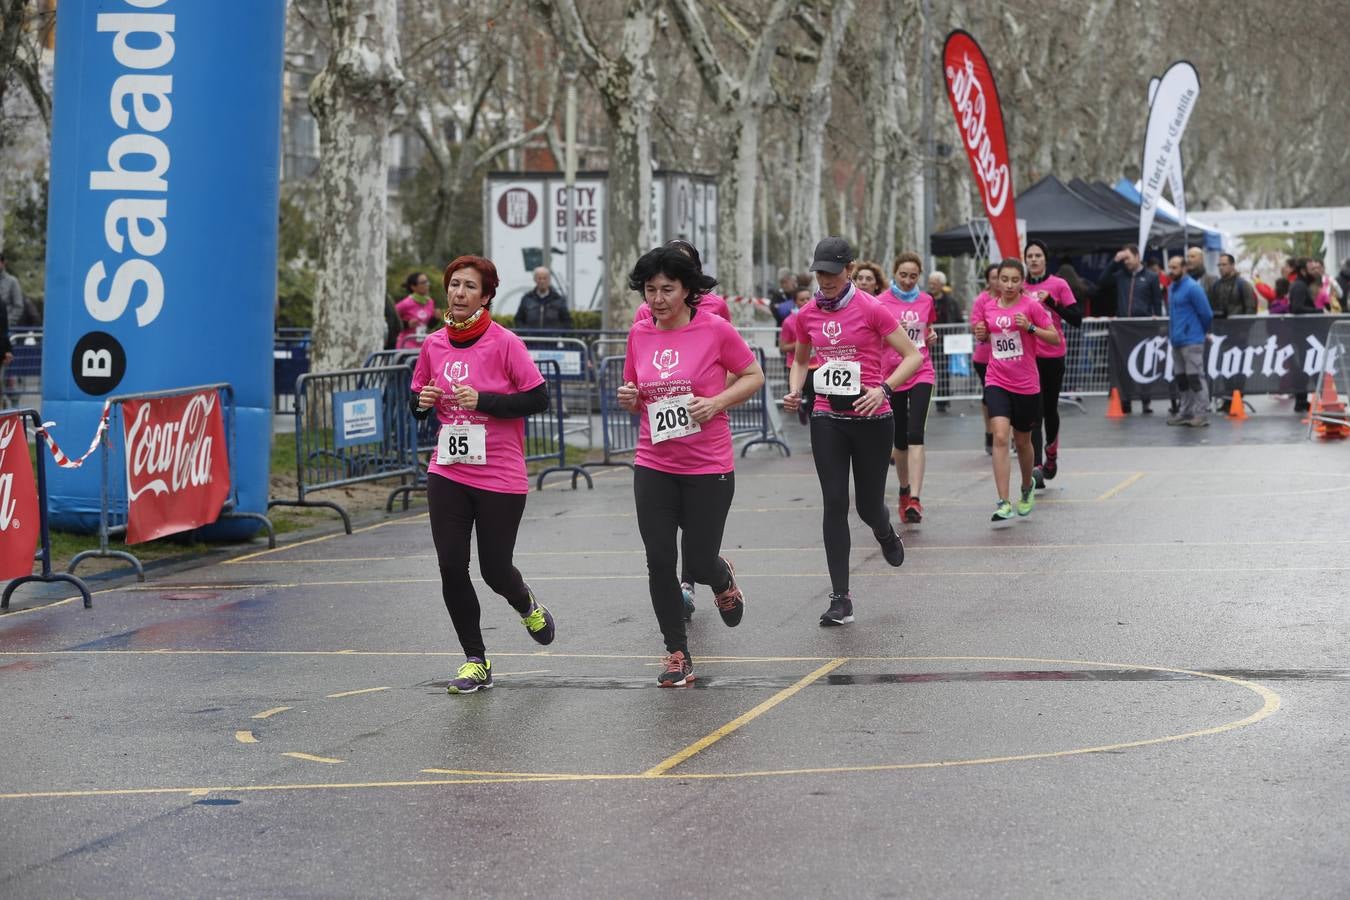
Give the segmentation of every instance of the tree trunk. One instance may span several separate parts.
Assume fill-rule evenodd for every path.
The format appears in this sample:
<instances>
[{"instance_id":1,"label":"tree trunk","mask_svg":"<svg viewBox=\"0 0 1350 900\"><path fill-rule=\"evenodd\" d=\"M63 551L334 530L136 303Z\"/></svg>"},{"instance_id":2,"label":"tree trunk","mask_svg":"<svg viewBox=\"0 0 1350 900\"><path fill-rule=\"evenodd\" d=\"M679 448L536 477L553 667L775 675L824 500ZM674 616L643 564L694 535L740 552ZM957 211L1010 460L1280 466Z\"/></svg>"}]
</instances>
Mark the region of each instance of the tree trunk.
<instances>
[{"instance_id":1,"label":"tree trunk","mask_svg":"<svg viewBox=\"0 0 1350 900\"><path fill-rule=\"evenodd\" d=\"M652 190L650 129L652 92L649 83L636 87L629 106L609 111L610 125L608 150L609 162L606 203L606 220L608 236L605 265L608 295L606 328L625 329L630 326L636 306L641 302L637 294L628 288L628 277L638 258L650 248L651 194Z\"/></svg>"},{"instance_id":2,"label":"tree trunk","mask_svg":"<svg viewBox=\"0 0 1350 900\"><path fill-rule=\"evenodd\" d=\"M310 104L320 132L320 181L324 199L320 231L321 259L315 297L312 370L329 371L361 365L368 354L384 345L387 247L388 139L396 93L401 83L395 0L327 0L333 34L332 51L326 65L312 83Z\"/></svg>"}]
</instances>

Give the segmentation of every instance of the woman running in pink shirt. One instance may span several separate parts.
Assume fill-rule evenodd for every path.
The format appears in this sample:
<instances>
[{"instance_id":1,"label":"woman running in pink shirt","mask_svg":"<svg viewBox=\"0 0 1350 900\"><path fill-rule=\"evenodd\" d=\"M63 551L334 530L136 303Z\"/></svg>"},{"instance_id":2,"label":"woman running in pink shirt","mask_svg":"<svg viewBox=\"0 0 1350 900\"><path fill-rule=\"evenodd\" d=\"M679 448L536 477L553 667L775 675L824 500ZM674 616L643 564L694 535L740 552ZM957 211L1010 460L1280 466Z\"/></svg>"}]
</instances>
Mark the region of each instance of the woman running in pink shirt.
<instances>
[{"instance_id":1,"label":"woman running in pink shirt","mask_svg":"<svg viewBox=\"0 0 1350 900\"><path fill-rule=\"evenodd\" d=\"M890 404L894 414L894 448L892 456L899 482L898 510L901 521L913 524L922 523L923 509L920 498L925 470L925 428L935 383L935 373L928 348L938 339L931 326L938 320L933 296L917 288L923 263L916 253L904 252L897 257L893 267L894 275L887 289L877 299L894 315L910 340L920 351L924 360L917 373L893 392ZM888 371L900 364L900 355L887 347L882 369Z\"/></svg>"},{"instance_id":2,"label":"woman running in pink shirt","mask_svg":"<svg viewBox=\"0 0 1350 900\"><path fill-rule=\"evenodd\" d=\"M616 394L620 405L640 418L633 484L638 526L645 547L651 600L667 651L657 683L663 687L683 687L695 679L685 626L686 618L676 561L681 557L691 580L711 586L722 621L733 628L741 621L745 602L730 563L719 555L725 523L734 494L734 455L727 409L748 400L765 383L756 355L730 323L703 310L702 297L717 284L683 249L667 246L644 253L629 276L629 287L642 292L652 316L636 322L628 334L623 384Z\"/></svg>"},{"instance_id":3,"label":"woman running in pink shirt","mask_svg":"<svg viewBox=\"0 0 1350 900\"><path fill-rule=\"evenodd\" d=\"M1066 345L1064 321L1080 328L1083 316L1068 282L1058 276L1048 273L1048 249L1042 241L1033 239L1027 242L1024 254L1027 271L1026 292L1040 301L1049 313L1054 327L1060 338L1059 343L1037 342L1036 359L1041 391L1042 413L1033 427L1032 438L1034 450L1033 482L1037 489L1044 489L1045 481L1057 475L1060 423L1058 404L1065 373Z\"/></svg>"},{"instance_id":4,"label":"woman running in pink shirt","mask_svg":"<svg viewBox=\"0 0 1350 900\"><path fill-rule=\"evenodd\" d=\"M1062 339L1051 323L1050 314L1039 300L1024 293L1024 265L1018 258L1007 258L999 264L1000 297L994 302L987 302L971 320L976 339L991 344L984 393L993 431L993 472L999 499L991 521L1001 523L1012 519L1014 513L1009 498L1010 463L1009 456L1009 430L1013 432L1021 473L1021 492L1015 513L1025 518L1034 508L1034 491L1032 479L1032 452L1030 432L1040 413L1040 384L1036 361L1036 349L1039 342L1057 343Z\"/></svg>"},{"instance_id":5,"label":"woman running in pink shirt","mask_svg":"<svg viewBox=\"0 0 1350 900\"><path fill-rule=\"evenodd\" d=\"M548 388L523 343L514 333L493 322L488 308L500 281L494 263L479 256L462 256L451 262L443 275L448 304L446 327L433 333L422 346L411 380L413 415L422 420L434 413L441 424L437 450L428 466L427 489L430 523L441 575L443 599L467 659L447 686L450 694L470 693L493 687L492 672L480 627L481 608L469 575L471 533L476 530L480 570L485 583L515 609L531 638L544 646L554 641L555 625L552 615L539 603L513 564L513 552L529 486L523 450L525 417L548 409Z\"/></svg>"},{"instance_id":6,"label":"woman running in pink shirt","mask_svg":"<svg viewBox=\"0 0 1350 900\"><path fill-rule=\"evenodd\" d=\"M699 305L704 313L718 316L728 322L732 321L728 304L722 296L710 291L700 298ZM672 239L662 246L679 250L693 260L700 274L702 273L701 258L696 248L690 242L680 239ZM633 323L654 317L648 303L644 301L635 310Z\"/></svg>"},{"instance_id":7,"label":"woman running in pink shirt","mask_svg":"<svg viewBox=\"0 0 1350 900\"><path fill-rule=\"evenodd\" d=\"M972 365L979 379L981 387L981 408L985 432L985 449L986 455L992 456L992 434L988 408L983 399L983 395L990 352L989 343L977 341L974 346L972 356ZM995 302L999 294L998 279L998 263L988 265L985 271L986 287L972 303L970 318L971 325L978 320L978 313L986 303Z\"/></svg>"},{"instance_id":8,"label":"woman running in pink shirt","mask_svg":"<svg viewBox=\"0 0 1350 900\"><path fill-rule=\"evenodd\" d=\"M395 349L417 349L425 340L427 335L434 330L436 323L434 301L429 295L429 278L424 272L414 272L405 279L404 288L410 293L395 305L395 310L403 326L396 340Z\"/></svg>"},{"instance_id":9,"label":"woman running in pink shirt","mask_svg":"<svg viewBox=\"0 0 1350 900\"><path fill-rule=\"evenodd\" d=\"M858 289L848 279L854 251L842 237L828 237L817 243L811 268L820 287L813 300L796 313L798 339L783 408L794 413L802 403L802 390L809 375L813 381L815 393L810 422L812 450L823 499L823 541L831 584L830 605L819 621L822 626L837 626L854 622L852 598L849 592L849 479L852 472L858 514L871 529L888 564L899 567L905 558L902 540L890 522L885 499L885 486L894 436L890 398L894 391L917 373L924 359L892 314L874 298ZM892 369L885 368L888 346L901 361ZM809 374L807 365L814 351L821 365Z\"/></svg>"}]
</instances>

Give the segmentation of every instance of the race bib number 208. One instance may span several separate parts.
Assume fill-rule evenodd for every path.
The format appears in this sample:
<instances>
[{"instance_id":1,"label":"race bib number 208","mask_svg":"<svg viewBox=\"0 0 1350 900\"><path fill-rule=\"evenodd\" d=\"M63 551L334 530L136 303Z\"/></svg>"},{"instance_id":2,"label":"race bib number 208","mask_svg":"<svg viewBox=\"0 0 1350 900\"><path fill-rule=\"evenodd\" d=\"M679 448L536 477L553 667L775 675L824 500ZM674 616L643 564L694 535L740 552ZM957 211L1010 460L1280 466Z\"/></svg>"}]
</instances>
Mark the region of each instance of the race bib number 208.
<instances>
[{"instance_id":1,"label":"race bib number 208","mask_svg":"<svg viewBox=\"0 0 1350 900\"><path fill-rule=\"evenodd\" d=\"M701 431L701 426L695 422L689 412L688 405L693 399L693 394L681 394L660 399L648 404L647 410L650 438L653 445L675 438L681 438Z\"/></svg>"}]
</instances>

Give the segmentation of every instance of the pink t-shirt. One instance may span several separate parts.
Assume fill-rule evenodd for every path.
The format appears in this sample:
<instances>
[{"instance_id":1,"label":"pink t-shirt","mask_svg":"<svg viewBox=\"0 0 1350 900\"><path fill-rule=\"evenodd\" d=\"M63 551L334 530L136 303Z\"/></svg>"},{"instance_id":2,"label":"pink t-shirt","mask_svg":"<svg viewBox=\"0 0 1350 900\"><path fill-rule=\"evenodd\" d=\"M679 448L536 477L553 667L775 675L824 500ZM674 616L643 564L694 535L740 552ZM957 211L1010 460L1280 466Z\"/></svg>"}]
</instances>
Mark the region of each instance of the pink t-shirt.
<instances>
[{"instance_id":1,"label":"pink t-shirt","mask_svg":"<svg viewBox=\"0 0 1350 900\"><path fill-rule=\"evenodd\" d=\"M986 290L981 292L973 302L969 320L972 326L979 320L984 306L989 303L997 302ZM988 341L975 341L971 360L975 363L988 364L992 347Z\"/></svg>"},{"instance_id":2,"label":"pink t-shirt","mask_svg":"<svg viewBox=\"0 0 1350 900\"><path fill-rule=\"evenodd\" d=\"M429 297L423 302L416 294L412 294L395 304L396 312L401 321L415 323L410 326L405 326L398 336L396 342L396 349L418 348L425 339L435 315L434 301Z\"/></svg>"},{"instance_id":3,"label":"pink t-shirt","mask_svg":"<svg viewBox=\"0 0 1350 900\"><path fill-rule=\"evenodd\" d=\"M1024 286L1026 293L1044 301L1042 294L1050 296L1061 306L1076 305L1076 300L1069 285L1065 280L1054 275L1050 275L1041 282ZM1036 354L1037 358L1061 358L1066 355L1067 349L1062 317L1047 304L1045 307L1051 318L1053 326L1060 336L1060 344L1053 345L1038 340Z\"/></svg>"},{"instance_id":4,"label":"pink t-shirt","mask_svg":"<svg viewBox=\"0 0 1350 900\"><path fill-rule=\"evenodd\" d=\"M1034 326L1048 329L1052 327L1049 313L1039 301L1024 293L1013 305L1004 308L997 300L989 299L979 310L980 319L976 319L973 312L971 322L984 321L989 329L990 356L985 385L1000 387L1014 394L1037 394L1040 390L1039 373L1035 362L1038 339L1015 325L1015 315L1021 311Z\"/></svg>"},{"instance_id":5,"label":"pink t-shirt","mask_svg":"<svg viewBox=\"0 0 1350 900\"><path fill-rule=\"evenodd\" d=\"M732 320L728 305L723 297L714 293L703 294L700 299L697 308L703 312L707 312L720 317L729 322ZM643 319L651 321L653 317L648 304L644 302L635 311L633 322L635 324Z\"/></svg>"},{"instance_id":6,"label":"pink t-shirt","mask_svg":"<svg viewBox=\"0 0 1350 900\"><path fill-rule=\"evenodd\" d=\"M927 292L920 291L919 296L912 302L906 302L897 297L891 290L887 289L877 296L878 301L894 315L912 342L918 347L923 358L923 363L917 373L897 390L905 391L920 383L935 384L935 373L926 339L931 325L938 321L934 300ZM883 372L888 373L901 364L902 356L887 344L883 364Z\"/></svg>"},{"instance_id":7,"label":"pink t-shirt","mask_svg":"<svg viewBox=\"0 0 1350 900\"><path fill-rule=\"evenodd\" d=\"M757 360L754 352L729 322L699 310L687 326L672 330L659 329L650 317L633 325L628 336L623 378L637 385L639 392L639 439L634 464L671 474L684 475L724 474L734 470L734 457L728 416L725 410L702 424L697 432L652 443L652 416L666 416L685 407L650 408L667 398L680 396L713 397L725 390L727 373L740 373Z\"/></svg>"},{"instance_id":8,"label":"pink t-shirt","mask_svg":"<svg viewBox=\"0 0 1350 900\"><path fill-rule=\"evenodd\" d=\"M888 337L900 326L894 315L873 296L855 287L852 298L844 308L832 313L824 312L813 300L797 311L797 332L800 339L808 340L822 367L835 360L859 363L861 387L864 391L879 385L895 368L884 369ZM860 415L852 410L834 410L829 403L818 399L812 413L840 416ZM890 415L890 405L883 404L873 415Z\"/></svg>"},{"instance_id":9,"label":"pink t-shirt","mask_svg":"<svg viewBox=\"0 0 1350 900\"><path fill-rule=\"evenodd\" d=\"M435 407L435 415L442 424L485 426L486 465L440 464L435 453L427 470L468 486L501 493L524 494L530 490L523 452L524 418L501 419L463 408L453 399L451 388L460 382L480 392L510 394L530 391L542 384L544 380L521 339L509 330L494 322L476 342L465 348L452 346L445 328L433 333L423 344L412 377L411 388L414 394L430 383L446 391Z\"/></svg>"}]
</instances>

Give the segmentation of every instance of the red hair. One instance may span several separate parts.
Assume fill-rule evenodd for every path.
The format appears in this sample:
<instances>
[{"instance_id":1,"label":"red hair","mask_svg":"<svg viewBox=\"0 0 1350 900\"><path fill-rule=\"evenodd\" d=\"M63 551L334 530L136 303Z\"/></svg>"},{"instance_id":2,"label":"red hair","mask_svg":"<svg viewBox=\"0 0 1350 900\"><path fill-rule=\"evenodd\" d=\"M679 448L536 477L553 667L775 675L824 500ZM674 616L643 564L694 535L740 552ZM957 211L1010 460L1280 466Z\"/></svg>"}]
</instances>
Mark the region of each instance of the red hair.
<instances>
[{"instance_id":1,"label":"red hair","mask_svg":"<svg viewBox=\"0 0 1350 900\"><path fill-rule=\"evenodd\" d=\"M490 301L494 297L499 284L499 278L497 270L493 262L481 256L471 255L463 255L456 258L446 267L443 279L443 288L447 290L452 275L461 269L472 268L480 273L482 284L482 293L486 301Z\"/></svg>"}]
</instances>

